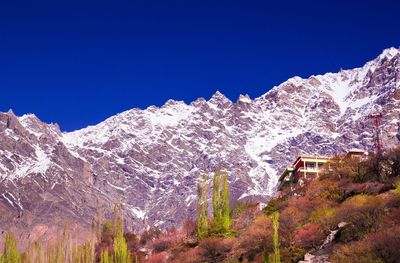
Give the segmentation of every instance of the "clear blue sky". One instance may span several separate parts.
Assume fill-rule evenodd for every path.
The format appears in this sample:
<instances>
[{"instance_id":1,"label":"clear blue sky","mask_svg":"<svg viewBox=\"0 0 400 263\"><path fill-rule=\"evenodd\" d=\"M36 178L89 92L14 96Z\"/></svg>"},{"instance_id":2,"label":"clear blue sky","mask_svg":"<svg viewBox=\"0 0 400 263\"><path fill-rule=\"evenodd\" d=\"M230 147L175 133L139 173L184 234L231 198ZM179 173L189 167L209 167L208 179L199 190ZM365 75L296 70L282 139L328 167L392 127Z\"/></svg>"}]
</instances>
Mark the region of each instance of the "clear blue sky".
<instances>
[{"instance_id":1,"label":"clear blue sky","mask_svg":"<svg viewBox=\"0 0 400 263\"><path fill-rule=\"evenodd\" d=\"M295 75L305 76L359 66L378 55L385 48L400 45L400 1L299 1L266 1L172 0L154 1L150 0L110 1L75 1L71 0L33 1L2 0L0 4L0 111L6 111L11 107L19 116L30 111L46 122L58 122L63 130L69 131L97 123L119 112L136 107L145 108L151 105L161 106L168 99L183 100L188 103L199 97L208 98L218 89L235 102L239 94L248 94L253 98L262 95L272 87Z\"/></svg>"}]
</instances>

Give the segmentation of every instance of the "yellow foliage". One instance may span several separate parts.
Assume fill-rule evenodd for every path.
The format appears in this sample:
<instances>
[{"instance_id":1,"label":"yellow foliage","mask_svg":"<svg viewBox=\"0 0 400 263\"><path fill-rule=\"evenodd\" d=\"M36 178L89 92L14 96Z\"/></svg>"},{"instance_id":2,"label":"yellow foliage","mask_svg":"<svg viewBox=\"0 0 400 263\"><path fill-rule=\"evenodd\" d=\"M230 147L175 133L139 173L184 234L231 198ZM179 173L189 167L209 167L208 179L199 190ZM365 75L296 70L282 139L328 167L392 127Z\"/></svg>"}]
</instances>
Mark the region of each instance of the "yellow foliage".
<instances>
[{"instance_id":1,"label":"yellow foliage","mask_svg":"<svg viewBox=\"0 0 400 263\"><path fill-rule=\"evenodd\" d=\"M349 206L360 207L374 204L379 205L378 202L380 202L375 196L371 195L363 194L359 194L347 199L343 204L345 206Z\"/></svg>"}]
</instances>

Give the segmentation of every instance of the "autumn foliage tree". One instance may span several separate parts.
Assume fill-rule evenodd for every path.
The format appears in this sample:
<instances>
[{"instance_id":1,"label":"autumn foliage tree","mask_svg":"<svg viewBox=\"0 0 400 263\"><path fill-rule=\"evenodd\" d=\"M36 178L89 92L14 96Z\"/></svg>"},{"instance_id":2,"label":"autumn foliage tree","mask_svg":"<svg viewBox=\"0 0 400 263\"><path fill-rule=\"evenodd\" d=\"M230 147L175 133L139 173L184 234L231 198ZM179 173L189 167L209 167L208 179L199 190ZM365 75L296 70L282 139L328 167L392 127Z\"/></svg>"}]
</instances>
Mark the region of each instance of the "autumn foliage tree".
<instances>
[{"instance_id":1,"label":"autumn foliage tree","mask_svg":"<svg viewBox=\"0 0 400 263\"><path fill-rule=\"evenodd\" d=\"M307 248L317 248L318 245L321 245L325 236L324 234L318 225L314 224L307 224L298 231L295 236L295 241L300 247Z\"/></svg>"}]
</instances>

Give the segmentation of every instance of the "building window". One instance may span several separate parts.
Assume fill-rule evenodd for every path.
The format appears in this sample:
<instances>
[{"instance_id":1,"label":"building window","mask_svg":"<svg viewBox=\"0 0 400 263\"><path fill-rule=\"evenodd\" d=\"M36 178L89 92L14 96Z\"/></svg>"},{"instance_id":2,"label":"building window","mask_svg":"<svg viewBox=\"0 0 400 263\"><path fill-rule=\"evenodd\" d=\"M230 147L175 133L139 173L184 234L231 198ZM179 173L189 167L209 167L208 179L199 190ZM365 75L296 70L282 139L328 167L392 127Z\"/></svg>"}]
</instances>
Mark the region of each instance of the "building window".
<instances>
[{"instance_id":1,"label":"building window","mask_svg":"<svg viewBox=\"0 0 400 263\"><path fill-rule=\"evenodd\" d=\"M314 170L316 169L316 167L315 163L307 163L306 165L307 169Z\"/></svg>"}]
</instances>

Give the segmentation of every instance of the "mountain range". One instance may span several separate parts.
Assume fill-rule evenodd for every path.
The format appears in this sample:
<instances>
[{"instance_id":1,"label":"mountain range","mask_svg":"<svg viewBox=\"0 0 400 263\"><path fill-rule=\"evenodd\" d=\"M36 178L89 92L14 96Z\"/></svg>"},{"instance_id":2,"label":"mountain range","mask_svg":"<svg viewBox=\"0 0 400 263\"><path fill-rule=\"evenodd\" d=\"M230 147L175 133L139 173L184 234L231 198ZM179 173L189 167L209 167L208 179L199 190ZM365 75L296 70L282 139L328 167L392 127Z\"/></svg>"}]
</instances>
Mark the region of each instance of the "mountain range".
<instances>
[{"instance_id":1,"label":"mountain range","mask_svg":"<svg viewBox=\"0 0 400 263\"><path fill-rule=\"evenodd\" d=\"M189 104L179 101L169 100L161 107L152 106L146 109L133 109L117 114L96 125L72 132L62 132L58 124L46 124L33 114L28 114L18 117L11 110L0 115L0 239L5 236L5 231L11 230L22 240L51 239L66 225L73 229L78 239L85 237L87 227L98 209L102 208L106 217L110 215L114 203L123 202L126 227L141 232L145 227L152 226L163 228L178 226L186 219L194 216L196 209L196 186L202 175L206 174L211 181L214 170L225 169L229 176L231 201L250 199L265 202L275 193L280 172L299 155L316 155L331 156L355 148L370 151L374 150L374 124L370 115L383 114L379 126L384 149L400 145L400 49L390 48L384 50L379 56L361 67L307 78L294 77L271 89L260 97L254 99L242 94L234 103L218 91L208 100L200 98Z\"/></svg>"}]
</instances>

